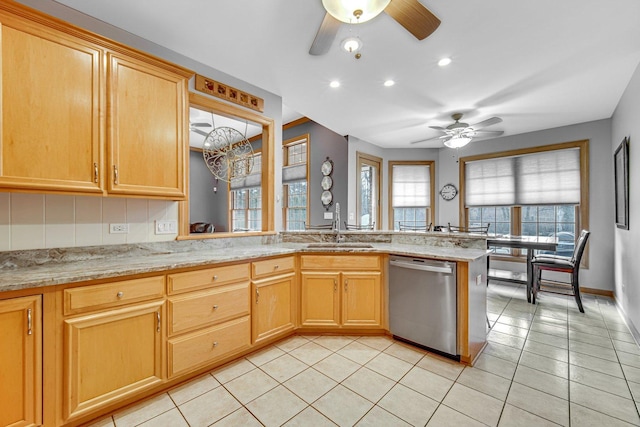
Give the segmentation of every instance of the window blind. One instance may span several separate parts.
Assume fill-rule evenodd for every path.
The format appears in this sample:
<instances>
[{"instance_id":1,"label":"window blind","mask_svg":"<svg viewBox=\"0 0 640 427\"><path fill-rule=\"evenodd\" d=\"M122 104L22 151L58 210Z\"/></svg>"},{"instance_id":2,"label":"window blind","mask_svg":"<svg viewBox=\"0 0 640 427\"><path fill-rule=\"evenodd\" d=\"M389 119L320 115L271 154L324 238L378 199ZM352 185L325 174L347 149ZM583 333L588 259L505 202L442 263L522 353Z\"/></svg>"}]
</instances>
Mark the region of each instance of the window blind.
<instances>
[{"instance_id":1,"label":"window blind","mask_svg":"<svg viewBox=\"0 0 640 427\"><path fill-rule=\"evenodd\" d=\"M466 207L475 206L503 206L557 204L580 204L580 151L578 147L570 149L555 150L532 154L475 161L465 163L465 203Z\"/></svg>"},{"instance_id":2,"label":"window blind","mask_svg":"<svg viewBox=\"0 0 640 427\"><path fill-rule=\"evenodd\" d=\"M393 165L392 170L392 207L430 207L430 166L426 165Z\"/></svg>"}]
</instances>

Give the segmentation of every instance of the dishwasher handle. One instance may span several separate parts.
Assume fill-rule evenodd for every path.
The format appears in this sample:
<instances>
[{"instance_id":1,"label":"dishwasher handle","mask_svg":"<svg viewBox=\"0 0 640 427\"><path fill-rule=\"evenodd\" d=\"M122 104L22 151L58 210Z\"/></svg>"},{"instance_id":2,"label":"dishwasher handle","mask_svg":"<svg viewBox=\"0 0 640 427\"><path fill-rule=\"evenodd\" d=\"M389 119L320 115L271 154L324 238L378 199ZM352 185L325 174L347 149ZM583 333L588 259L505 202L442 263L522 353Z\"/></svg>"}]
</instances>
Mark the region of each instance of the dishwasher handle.
<instances>
[{"instance_id":1,"label":"dishwasher handle","mask_svg":"<svg viewBox=\"0 0 640 427\"><path fill-rule=\"evenodd\" d=\"M452 266L448 264L442 264L438 265L428 264L423 263L420 261L414 262L410 262L399 260L393 259L389 261L390 266L396 266L396 267L412 269L416 270L434 272L448 274L453 274L454 271Z\"/></svg>"}]
</instances>

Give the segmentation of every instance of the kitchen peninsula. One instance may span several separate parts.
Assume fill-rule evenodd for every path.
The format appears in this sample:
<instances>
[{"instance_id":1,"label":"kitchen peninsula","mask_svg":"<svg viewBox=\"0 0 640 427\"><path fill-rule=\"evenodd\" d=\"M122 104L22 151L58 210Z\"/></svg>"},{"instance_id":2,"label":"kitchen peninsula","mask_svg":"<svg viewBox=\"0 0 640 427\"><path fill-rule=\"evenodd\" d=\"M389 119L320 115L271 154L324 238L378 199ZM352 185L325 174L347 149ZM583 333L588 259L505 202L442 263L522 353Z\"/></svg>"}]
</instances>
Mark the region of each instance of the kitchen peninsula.
<instances>
[{"instance_id":1,"label":"kitchen peninsula","mask_svg":"<svg viewBox=\"0 0 640 427\"><path fill-rule=\"evenodd\" d=\"M78 425L100 415L170 387L294 333L388 334L388 258L390 254L451 261L458 265L457 286L458 347L461 361L471 364L485 343L486 287L486 240L482 237L441 233L345 232L345 243L335 245L332 231L313 232L285 232L275 235L130 245L6 252L0 254L0 308L10 304L16 313L30 313L23 330L34 342L24 350L24 369L32 369L24 391L37 409L44 402L42 418L46 425ZM305 283L319 284L313 289L329 289L328 302L315 294L306 299ZM119 359L132 362L122 367Z\"/></svg>"}]
</instances>

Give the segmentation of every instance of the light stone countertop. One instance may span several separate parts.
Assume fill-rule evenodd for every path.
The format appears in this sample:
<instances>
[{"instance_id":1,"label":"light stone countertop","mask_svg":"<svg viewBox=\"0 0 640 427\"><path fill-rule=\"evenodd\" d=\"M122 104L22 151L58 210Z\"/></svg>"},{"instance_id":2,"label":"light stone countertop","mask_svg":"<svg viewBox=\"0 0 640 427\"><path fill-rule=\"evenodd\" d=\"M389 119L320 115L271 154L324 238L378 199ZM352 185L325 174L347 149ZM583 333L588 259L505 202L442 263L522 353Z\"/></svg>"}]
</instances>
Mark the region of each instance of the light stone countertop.
<instances>
[{"instance_id":1,"label":"light stone countertop","mask_svg":"<svg viewBox=\"0 0 640 427\"><path fill-rule=\"evenodd\" d=\"M282 243L231 245L222 245L218 247L198 246L184 247L178 243L179 250L174 250L172 245L165 245L160 250L156 247L152 250L136 246L128 252L101 253L99 256L92 254L90 248L85 251L89 254L84 257L78 255L78 249L67 251L74 254L70 257L65 250L53 250L53 254L45 253L45 260L32 260L22 265L11 258L0 259L0 292L10 291L112 278L184 268L213 266L217 264L238 261L249 261L261 258L299 253L319 254L324 253L369 253L402 255L456 261L471 262L486 255L486 250L461 247L445 247L416 244L370 242L372 248L337 247L307 248L308 243ZM93 251L98 252L105 249L99 248Z\"/></svg>"}]
</instances>

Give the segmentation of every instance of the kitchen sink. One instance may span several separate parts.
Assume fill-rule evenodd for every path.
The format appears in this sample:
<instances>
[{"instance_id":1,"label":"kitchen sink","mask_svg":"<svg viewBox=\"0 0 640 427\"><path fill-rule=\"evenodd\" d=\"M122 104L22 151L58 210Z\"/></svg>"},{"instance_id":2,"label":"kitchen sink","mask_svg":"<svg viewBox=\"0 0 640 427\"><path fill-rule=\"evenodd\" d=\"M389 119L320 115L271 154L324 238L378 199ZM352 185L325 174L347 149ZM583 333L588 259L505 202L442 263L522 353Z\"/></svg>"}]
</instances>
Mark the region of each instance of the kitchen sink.
<instances>
[{"instance_id":1,"label":"kitchen sink","mask_svg":"<svg viewBox=\"0 0 640 427\"><path fill-rule=\"evenodd\" d=\"M372 248L374 247L370 244L365 243L349 242L336 243L332 242L325 242L321 243L311 243L307 245L307 248Z\"/></svg>"}]
</instances>

